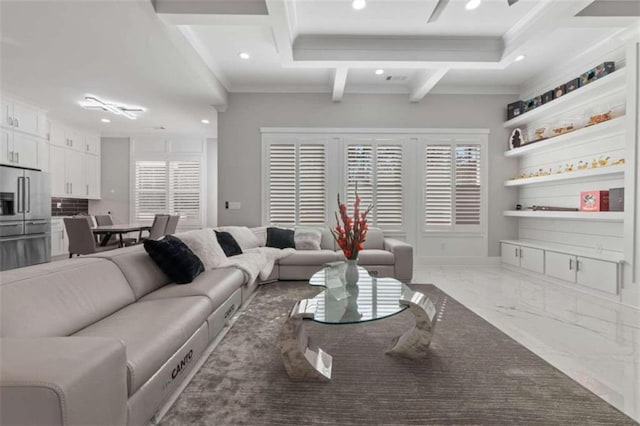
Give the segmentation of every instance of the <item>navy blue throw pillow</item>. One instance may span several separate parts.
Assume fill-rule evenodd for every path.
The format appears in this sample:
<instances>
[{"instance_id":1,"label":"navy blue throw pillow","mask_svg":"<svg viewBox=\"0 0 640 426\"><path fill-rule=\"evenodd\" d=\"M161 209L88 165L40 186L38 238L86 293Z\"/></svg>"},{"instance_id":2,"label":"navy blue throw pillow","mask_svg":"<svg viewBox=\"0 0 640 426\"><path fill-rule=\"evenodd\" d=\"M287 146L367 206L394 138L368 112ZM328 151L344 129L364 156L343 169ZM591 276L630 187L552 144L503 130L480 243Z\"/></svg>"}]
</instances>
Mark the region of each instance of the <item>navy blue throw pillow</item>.
<instances>
[{"instance_id":1,"label":"navy blue throw pillow","mask_svg":"<svg viewBox=\"0 0 640 426\"><path fill-rule=\"evenodd\" d=\"M289 248L295 248L295 243L294 236L295 232L294 230L277 228L275 227L268 227L267 230L267 237L266 246L269 247L282 249Z\"/></svg>"},{"instance_id":2,"label":"navy blue throw pillow","mask_svg":"<svg viewBox=\"0 0 640 426\"><path fill-rule=\"evenodd\" d=\"M227 257L243 254L242 249L234 238L229 232L221 231L215 231L216 236L219 243L224 252Z\"/></svg>"},{"instance_id":3,"label":"navy blue throw pillow","mask_svg":"<svg viewBox=\"0 0 640 426\"><path fill-rule=\"evenodd\" d=\"M200 274L205 270L204 266L200 259L192 252L186 244L176 237L169 235L159 240L148 239L144 241L144 248L152 259L165 274L177 284L185 284L190 283Z\"/></svg>"}]
</instances>

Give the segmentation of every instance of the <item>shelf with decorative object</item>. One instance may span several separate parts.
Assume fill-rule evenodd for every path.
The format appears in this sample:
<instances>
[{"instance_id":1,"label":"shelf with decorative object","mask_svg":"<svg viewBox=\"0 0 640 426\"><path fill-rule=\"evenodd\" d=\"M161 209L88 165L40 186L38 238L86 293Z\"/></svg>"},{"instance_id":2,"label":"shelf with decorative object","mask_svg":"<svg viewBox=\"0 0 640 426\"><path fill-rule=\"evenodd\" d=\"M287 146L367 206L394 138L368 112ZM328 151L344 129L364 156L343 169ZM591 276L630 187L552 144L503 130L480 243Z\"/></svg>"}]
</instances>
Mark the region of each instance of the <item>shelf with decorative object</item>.
<instances>
[{"instance_id":1,"label":"shelf with decorative object","mask_svg":"<svg viewBox=\"0 0 640 426\"><path fill-rule=\"evenodd\" d=\"M618 165L606 166L568 172L549 174L550 175L508 180L503 184L508 187L514 186L518 186L535 184L574 179L584 178L596 176L615 175L623 175L625 170L625 164Z\"/></svg>"},{"instance_id":2,"label":"shelf with decorative object","mask_svg":"<svg viewBox=\"0 0 640 426\"><path fill-rule=\"evenodd\" d=\"M554 137L545 139L538 142L531 142L521 147L503 152L505 157L518 157L542 151L552 151L555 149L561 149L573 145L579 145L586 141L596 139L600 137L606 137L625 132L625 116L621 116L604 122L580 129Z\"/></svg>"},{"instance_id":3,"label":"shelf with decorative object","mask_svg":"<svg viewBox=\"0 0 640 426\"><path fill-rule=\"evenodd\" d=\"M566 110L584 103L591 103L597 99L613 95L619 91L623 92L625 88L626 76L626 68L622 68L594 82L580 88L559 98L555 99L532 110L524 113L504 123L504 128L513 128L531 123L552 115L560 110Z\"/></svg>"},{"instance_id":4,"label":"shelf with decorative object","mask_svg":"<svg viewBox=\"0 0 640 426\"><path fill-rule=\"evenodd\" d=\"M549 219L578 220L589 220L607 222L624 222L624 212L594 212L572 211L556 211L540 210L536 211L532 210L508 210L510 211L504 211L504 217L528 218Z\"/></svg>"}]
</instances>

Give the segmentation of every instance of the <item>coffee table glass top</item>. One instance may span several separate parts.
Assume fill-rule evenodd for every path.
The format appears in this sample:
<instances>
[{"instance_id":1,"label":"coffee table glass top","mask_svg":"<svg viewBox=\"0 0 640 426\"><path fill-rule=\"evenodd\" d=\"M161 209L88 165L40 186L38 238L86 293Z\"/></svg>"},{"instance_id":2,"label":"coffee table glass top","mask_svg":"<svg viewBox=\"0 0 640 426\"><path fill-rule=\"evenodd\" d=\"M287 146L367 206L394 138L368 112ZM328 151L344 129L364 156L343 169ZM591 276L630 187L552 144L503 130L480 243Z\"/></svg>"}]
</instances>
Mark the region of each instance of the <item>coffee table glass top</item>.
<instances>
[{"instance_id":1,"label":"coffee table glass top","mask_svg":"<svg viewBox=\"0 0 640 426\"><path fill-rule=\"evenodd\" d=\"M344 271L347 264L326 267L313 275L309 281L309 285L326 287L326 290L320 293L312 299L315 303L315 310L312 320L318 322L328 324L350 324L377 320L395 315L405 310L408 307L398 303L404 292L413 293L411 289L401 282L392 278L373 278L363 267L358 267L359 279L356 286L346 286L344 280Z\"/></svg>"}]
</instances>

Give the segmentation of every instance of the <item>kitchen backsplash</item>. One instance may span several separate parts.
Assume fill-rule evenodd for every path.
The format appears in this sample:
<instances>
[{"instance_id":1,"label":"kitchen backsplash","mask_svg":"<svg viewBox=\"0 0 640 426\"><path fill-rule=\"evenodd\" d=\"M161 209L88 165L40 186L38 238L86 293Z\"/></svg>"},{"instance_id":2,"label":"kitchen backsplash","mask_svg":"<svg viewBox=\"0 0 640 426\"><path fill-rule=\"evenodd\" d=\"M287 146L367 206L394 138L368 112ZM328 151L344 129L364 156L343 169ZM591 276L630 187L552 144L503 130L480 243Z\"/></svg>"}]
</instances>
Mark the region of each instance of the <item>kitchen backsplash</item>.
<instances>
[{"instance_id":1,"label":"kitchen backsplash","mask_svg":"<svg viewBox=\"0 0 640 426\"><path fill-rule=\"evenodd\" d=\"M79 213L88 214L88 200L84 199L56 198L52 196L51 202L51 206L52 216L71 216Z\"/></svg>"}]
</instances>

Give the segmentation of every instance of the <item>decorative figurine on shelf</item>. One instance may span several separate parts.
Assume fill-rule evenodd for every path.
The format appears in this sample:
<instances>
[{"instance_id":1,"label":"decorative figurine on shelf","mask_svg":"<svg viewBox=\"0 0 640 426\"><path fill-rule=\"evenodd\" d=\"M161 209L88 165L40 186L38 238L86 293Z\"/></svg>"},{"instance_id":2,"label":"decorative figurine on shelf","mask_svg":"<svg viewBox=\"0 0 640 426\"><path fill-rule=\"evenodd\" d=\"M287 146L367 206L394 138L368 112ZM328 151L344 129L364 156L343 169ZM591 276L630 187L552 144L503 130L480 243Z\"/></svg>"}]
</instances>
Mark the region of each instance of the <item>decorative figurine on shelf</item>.
<instances>
[{"instance_id":1,"label":"decorative figurine on shelf","mask_svg":"<svg viewBox=\"0 0 640 426\"><path fill-rule=\"evenodd\" d=\"M556 171L556 175L557 174L563 173L562 165L559 165Z\"/></svg>"},{"instance_id":2,"label":"decorative figurine on shelf","mask_svg":"<svg viewBox=\"0 0 640 426\"><path fill-rule=\"evenodd\" d=\"M591 168L598 168L599 163L598 162L595 158L591 163Z\"/></svg>"},{"instance_id":3,"label":"decorative figurine on shelf","mask_svg":"<svg viewBox=\"0 0 640 426\"><path fill-rule=\"evenodd\" d=\"M572 164L570 165L566 165L565 168L565 172L570 172L574 171L574 165Z\"/></svg>"},{"instance_id":4,"label":"decorative figurine on shelf","mask_svg":"<svg viewBox=\"0 0 640 426\"><path fill-rule=\"evenodd\" d=\"M582 161L580 161L577 166L578 171L579 170L583 170L587 169L588 165L586 162Z\"/></svg>"},{"instance_id":5,"label":"decorative figurine on shelf","mask_svg":"<svg viewBox=\"0 0 640 426\"><path fill-rule=\"evenodd\" d=\"M522 205L520 204L516 204L515 209L519 211L520 210L522 210Z\"/></svg>"},{"instance_id":6,"label":"decorative figurine on shelf","mask_svg":"<svg viewBox=\"0 0 640 426\"><path fill-rule=\"evenodd\" d=\"M510 149L514 149L519 147L523 145L524 144L522 131L518 128L515 128L511 134L510 139Z\"/></svg>"},{"instance_id":7,"label":"decorative figurine on shelf","mask_svg":"<svg viewBox=\"0 0 640 426\"><path fill-rule=\"evenodd\" d=\"M619 159L611 165L621 165L625 164L625 159L623 158L621 158Z\"/></svg>"},{"instance_id":8,"label":"decorative figurine on shelf","mask_svg":"<svg viewBox=\"0 0 640 426\"><path fill-rule=\"evenodd\" d=\"M606 158L602 158L602 156L598 161L600 166L602 167L607 166L610 158L608 155Z\"/></svg>"}]
</instances>

